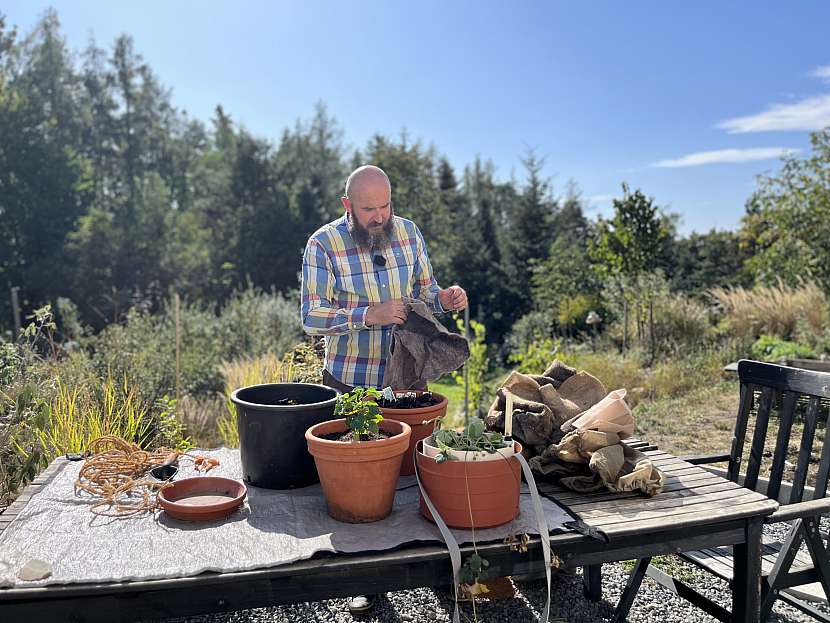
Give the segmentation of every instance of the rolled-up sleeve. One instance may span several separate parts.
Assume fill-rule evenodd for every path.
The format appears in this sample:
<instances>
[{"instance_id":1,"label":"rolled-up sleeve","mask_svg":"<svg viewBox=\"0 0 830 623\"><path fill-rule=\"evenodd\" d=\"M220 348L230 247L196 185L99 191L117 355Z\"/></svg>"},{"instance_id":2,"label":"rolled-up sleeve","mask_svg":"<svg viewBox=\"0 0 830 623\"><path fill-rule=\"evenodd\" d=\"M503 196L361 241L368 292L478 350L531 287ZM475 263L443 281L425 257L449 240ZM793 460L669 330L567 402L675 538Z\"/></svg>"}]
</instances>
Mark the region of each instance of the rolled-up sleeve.
<instances>
[{"instance_id":1,"label":"rolled-up sleeve","mask_svg":"<svg viewBox=\"0 0 830 623\"><path fill-rule=\"evenodd\" d=\"M340 335L366 328L365 318L369 306L360 306L352 308L337 308L334 302L334 273L331 259L319 241L313 238L308 241L303 257L301 293L301 312L303 330L310 335Z\"/></svg>"},{"instance_id":2,"label":"rolled-up sleeve","mask_svg":"<svg viewBox=\"0 0 830 623\"><path fill-rule=\"evenodd\" d=\"M413 289L413 298L418 298L425 302L430 309L435 313L440 313L445 311L441 304L439 294L440 289L434 277L425 242L420 230L416 226L417 245L416 254L415 277L415 283Z\"/></svg>"}]
</instances>

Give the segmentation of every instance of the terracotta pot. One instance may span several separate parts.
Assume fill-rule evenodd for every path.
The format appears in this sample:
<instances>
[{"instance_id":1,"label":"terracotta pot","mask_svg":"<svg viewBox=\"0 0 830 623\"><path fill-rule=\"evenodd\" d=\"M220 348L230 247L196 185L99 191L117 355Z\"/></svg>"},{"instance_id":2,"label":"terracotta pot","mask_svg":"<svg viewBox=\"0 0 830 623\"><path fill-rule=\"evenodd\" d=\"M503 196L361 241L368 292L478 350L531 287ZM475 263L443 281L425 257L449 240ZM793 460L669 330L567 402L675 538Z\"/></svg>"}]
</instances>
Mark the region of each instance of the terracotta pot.
<instances>
[{"instance_id":1,"label":"terracotta pot","mask_svg":"<svg viewBox=\"0 0 830 623\"><path fill-rule=\"evenodd\" d=\"M381 430L393 434L387 439L374 441L346 442L324 439L320 436L336 433L344 433L347 429L344 418L325 422L312 426L305 433L309 452L314 458L330 516L339 521L350 523L365 523L377 521L389 515L393 504L396 485L403 456L408 447L411 430L407 424L391 420L384 420L380 425Z\"/></svg>"},{"instance_id":2,"label":"terracotta pot","mask_svg":"<svg viewBox=\"0 0 830 623\"><path fill-rule=\"evenodd\" d=\"M423 453L423 449L420 445L416 457L421 483L441 517L448 526L455 528L490 528L510 522L519 514L520 466L518 459L514 457L491 461L465 461L451 460L439 463ZM421 495L420 502L420 512L429 520L434 521ZM514 442L517 455L523 449L520 443Z\"/></svg>"},{"instance_id":3,"label":"terracotta pot","mask_svg":"<svg viewBox=\"0 0 830 623\"><path fill-rule=\"evenodd\" d=\"M434 427L433 419L445 416L447 410L448 402L447 397L432 391L433 396L440 399L438 403L428 407L409 409L401 409L381 407L381 413L385 419L403 422L409 425L412 430L408 449L404 456L400 472L401 475L411 475L415 473L415 468L413 456L413 451L418 442L432 434ZM411 393L411 391L400 390L395 393ZM416 391L415 393L419 395L424 392Z\"/></svg>"}]
</instances>

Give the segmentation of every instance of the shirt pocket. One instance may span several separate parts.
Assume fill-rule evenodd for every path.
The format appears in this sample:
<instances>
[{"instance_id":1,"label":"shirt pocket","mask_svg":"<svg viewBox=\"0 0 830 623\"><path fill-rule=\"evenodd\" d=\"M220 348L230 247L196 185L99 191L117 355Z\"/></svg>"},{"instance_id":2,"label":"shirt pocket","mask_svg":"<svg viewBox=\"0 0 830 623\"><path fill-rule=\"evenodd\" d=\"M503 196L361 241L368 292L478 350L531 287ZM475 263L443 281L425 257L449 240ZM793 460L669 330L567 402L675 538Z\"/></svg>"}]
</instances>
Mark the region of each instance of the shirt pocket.
<instances>
[{"instance_id":1,"label":"shirt pocket","mask_svg":"<svg viewBox=\"0 0 830 623\"><path fill-rule=\"evenodd\" d=\"M376 287L374 274L365 272L357 257L342 256L337 258L334 264L335 270L335 288L339 306L350 308L378 301L378 297L374 294Z\"/></svg>"}]
</instances>

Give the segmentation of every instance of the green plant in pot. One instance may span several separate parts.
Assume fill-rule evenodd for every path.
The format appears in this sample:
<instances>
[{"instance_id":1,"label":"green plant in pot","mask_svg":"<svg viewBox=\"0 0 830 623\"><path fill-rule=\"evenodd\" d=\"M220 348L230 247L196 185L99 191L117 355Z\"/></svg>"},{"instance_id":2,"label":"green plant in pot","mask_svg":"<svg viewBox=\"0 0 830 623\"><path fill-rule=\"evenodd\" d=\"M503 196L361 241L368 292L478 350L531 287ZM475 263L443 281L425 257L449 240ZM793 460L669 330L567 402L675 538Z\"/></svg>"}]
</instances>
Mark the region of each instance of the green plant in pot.
<instances>
[{"instance_id":1,"label":"green plant in pot","mask_svg":"<svg viewBox=\"0 0 830 623\"><path fill-rule=\"evenodd\" d=\"M424 453L433 458L438 464L448 460L475 461L484 461L497 460L510 457L515 453L515 446L512 440L507 440L499 431L486 431L484 422L479 417L473 417L462 431L447 429L436 430L424 443Z\"/></svg>"},{"instance_id":2,"label":"green plant in pot","mask_svg":"<svg viewBox=\"0 0 830 623\"><path fill-rule=\"evenodd\" d=\"M446 524L455 528L477 528L494 527L511 521L519 512L520 465L513 455L522 451L519 442L505 440L500 432L486 431L483 421L478 418L472 418L462 431L439 429L422 442L422 446L416 455L420 481ZM433 519L421 496L420 509L425 518Z\"/></svg>"},{"instance_id":3,"label":"green plant in pot","mask_svg":"<svg viewBox=\"0 0 830 623\"><path fill-rule=\"evenodd\" d=\"M371 388L356 388L339 397L334 412L339 418L311 426L305 433L309 453L313 456L325 497L329 514L337 520L352 523L365 523L381 520L391 512L397 480L404 454L408 448L411 428L405 423L383 418L376 401L380 393Z\"/></svg>"},{"instance_id":4,"label":"green plant in pot","mask_svg":"<svg viewBox=\"0 0 830 623\"><path fill-rule=\"evenodd\" d=\"M335 406L334 415L339 418L344 418L352 440L359 441L377 438L380 430L379 426L384 418L376 401L380 396L380 392L374 388L356 388L346 394L340 396Z\"/></svg>"}]
</instances>

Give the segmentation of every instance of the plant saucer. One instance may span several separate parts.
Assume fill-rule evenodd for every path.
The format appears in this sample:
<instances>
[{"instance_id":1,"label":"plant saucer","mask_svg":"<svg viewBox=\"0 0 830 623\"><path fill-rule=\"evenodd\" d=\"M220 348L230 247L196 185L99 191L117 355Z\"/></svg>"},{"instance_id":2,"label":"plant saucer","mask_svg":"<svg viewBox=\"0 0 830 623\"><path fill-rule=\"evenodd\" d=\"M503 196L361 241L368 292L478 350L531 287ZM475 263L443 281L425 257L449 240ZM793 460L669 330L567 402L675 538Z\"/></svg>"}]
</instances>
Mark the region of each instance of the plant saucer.
<instances>
[{"instance_id":1,"label":"plant saucer","mask_svg":"<svg viewBox=\"0 0 830 623\"><path fill-rule=\"evenodd\" d=\"M171 486L161 490L158 495L158 502L165 512L174 518L186 521L204 521L221 519L229 515L244 502L247 490L241 481L222 477L206 476L197 476L173 482Z\"/></svg>"}]
</instances>

